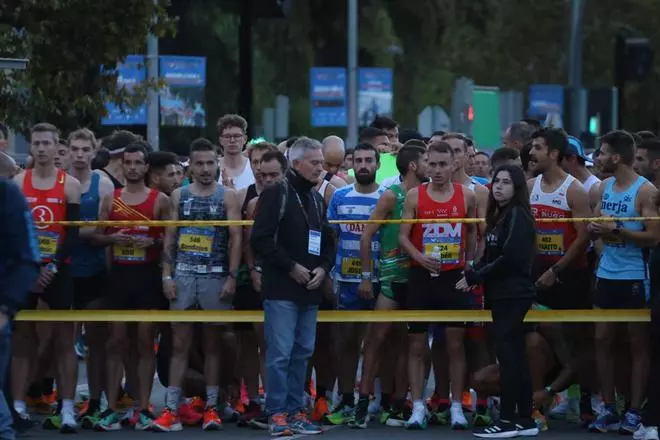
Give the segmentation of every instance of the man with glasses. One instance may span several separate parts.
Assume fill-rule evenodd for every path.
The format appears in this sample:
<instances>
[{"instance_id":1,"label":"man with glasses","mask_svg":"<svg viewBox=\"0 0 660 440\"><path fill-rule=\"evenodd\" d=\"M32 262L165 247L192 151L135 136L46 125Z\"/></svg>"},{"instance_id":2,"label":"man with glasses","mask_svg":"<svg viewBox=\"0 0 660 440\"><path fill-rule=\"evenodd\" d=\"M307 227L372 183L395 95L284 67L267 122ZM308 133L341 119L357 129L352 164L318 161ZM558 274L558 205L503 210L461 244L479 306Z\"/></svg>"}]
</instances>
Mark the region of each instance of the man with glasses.
<instances>
[{"instance_id":1,"label":"man with glasses","mask_svg":"<svg viewBox=\"0 0 660 440\"><path fill-rule=\"evenodd\" d=\"M223 151L223 165L219 181L225 185L235 189L239 191L255 183L254 175L250 163L249 158L244 156L243 152L247 139L247 131L248 125L246 120L239 115L233 114L229 114L221 117L218 121L217 126L219 134L219 141Z\"/></svg>"}]
</instances>

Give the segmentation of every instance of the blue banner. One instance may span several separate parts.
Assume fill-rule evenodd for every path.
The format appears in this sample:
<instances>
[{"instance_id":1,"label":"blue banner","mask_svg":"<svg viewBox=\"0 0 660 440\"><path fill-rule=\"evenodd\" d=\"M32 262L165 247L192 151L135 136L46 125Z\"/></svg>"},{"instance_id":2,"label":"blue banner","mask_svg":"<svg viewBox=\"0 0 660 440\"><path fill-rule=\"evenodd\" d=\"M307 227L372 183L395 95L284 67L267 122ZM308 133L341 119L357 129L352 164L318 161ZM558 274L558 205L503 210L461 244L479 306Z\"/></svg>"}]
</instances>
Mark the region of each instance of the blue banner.
<instances>
[{"instance_id":1,"label":"blue banner","mask_svg":"<svg viewBox=\"0 0 660 440\"><path fill-rule=\"evenodd\" d=\"M206 71L206 58L202 57L172 56L160 56L160 77L166 82L166 86L161 90L160 105L161 126L169 126L206 127L205 99Z\"/></svg>"},{"instance_id":2,"label":"blue banner","mask_svg":"<svg viewBox=\"0 0 660 440\"><path fill-rule=\"evenodd\" d=\"M118 75L117 84L119 88L124 87L130 91L138 84L146 80L146 73L145 60L143 56L133 55L129 55L123 63L118 63L117 68ZM107 115L101 120L102 125L146 125L147 121L147 108L146 104L141 105L135 109L126 108L123 110L113 103L106 103Z\"/></svg>"},{"instance_id":3,"label":"blue banner","mask_svg":"<svg viewBox=\"0 0 660 440\"><path fill-rule=\"evenodd\" d=\"M311 68L310 73L310 92L311 114L311 125L314 127L344 127L347 125L346 82L346 69L342 67L340 68Z\"/></svg>"},{"instance_id":4,"label":"blue banner","mask_svg":"<svg viewBox=\"0 0 660 440\"><path fill-rule=\"evenodd\" d=\"M529 105L527 112L529 117L542 119L546 118L548 114L558 115L563 118L564 102L564 87L560 85L548 85L534 84L529 87L528 94Z\"/></svg>"},{"instance_id":5,"label":"blue banner","mask_svg":"<svg viewBox=\"0 0 660 440\"><path fill-rule=\"evenodd\" d=\"M358 101L358 113L361 126L366 126L370 124L377 115L392 117L393 85L393 78L392 69L388 68L360 68L358 75L358 88L359 92Z\"/></svg>"}]
</instances>

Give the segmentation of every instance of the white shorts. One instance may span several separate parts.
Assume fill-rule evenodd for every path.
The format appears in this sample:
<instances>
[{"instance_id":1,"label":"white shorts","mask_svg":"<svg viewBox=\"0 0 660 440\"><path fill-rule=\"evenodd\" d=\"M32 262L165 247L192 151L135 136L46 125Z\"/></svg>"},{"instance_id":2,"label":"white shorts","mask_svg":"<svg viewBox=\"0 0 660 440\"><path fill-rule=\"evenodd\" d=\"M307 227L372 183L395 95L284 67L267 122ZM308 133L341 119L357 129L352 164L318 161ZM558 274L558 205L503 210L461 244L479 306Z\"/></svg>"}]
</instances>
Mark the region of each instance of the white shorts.
<instances>
[{"instance_id":1,"label":"white shorts","mask_svg":"<svg viewBox=\"0 0 660 440\"><path fill-rule=\"evenodd\" d=\"M170 302L170 310L186 310L199 308L203 310L232 310L232 299L224 300L219 299L226 280L226 276L220 277L208 277L195 274L176 273L174 278L176 285L176 298Z\"/></svg>"}]
</instances>

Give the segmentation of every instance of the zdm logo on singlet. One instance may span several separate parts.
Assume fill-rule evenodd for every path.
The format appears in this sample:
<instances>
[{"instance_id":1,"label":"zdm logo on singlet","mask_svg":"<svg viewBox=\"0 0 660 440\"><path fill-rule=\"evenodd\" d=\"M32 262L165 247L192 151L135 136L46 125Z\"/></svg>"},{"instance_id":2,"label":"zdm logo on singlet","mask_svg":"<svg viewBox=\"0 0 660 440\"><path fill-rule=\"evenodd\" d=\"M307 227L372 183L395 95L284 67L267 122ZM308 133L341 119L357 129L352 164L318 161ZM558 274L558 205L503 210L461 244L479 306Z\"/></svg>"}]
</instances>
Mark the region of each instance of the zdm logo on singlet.
<instances>
[{"instance_id":1,"label":"zdm logo on singlet","mask_svg":"<svg viewBox=\"0 0 660 440\"><path fill-rule=\"evenodd\" d=\"M442 264L456 264L460 262L462 228L462 224L458 223L454 224L446 223L438 223L434 224L423 224L423 238L424 254L432 256L437 259L440 259Z\"/></svg>"}]
</instances>

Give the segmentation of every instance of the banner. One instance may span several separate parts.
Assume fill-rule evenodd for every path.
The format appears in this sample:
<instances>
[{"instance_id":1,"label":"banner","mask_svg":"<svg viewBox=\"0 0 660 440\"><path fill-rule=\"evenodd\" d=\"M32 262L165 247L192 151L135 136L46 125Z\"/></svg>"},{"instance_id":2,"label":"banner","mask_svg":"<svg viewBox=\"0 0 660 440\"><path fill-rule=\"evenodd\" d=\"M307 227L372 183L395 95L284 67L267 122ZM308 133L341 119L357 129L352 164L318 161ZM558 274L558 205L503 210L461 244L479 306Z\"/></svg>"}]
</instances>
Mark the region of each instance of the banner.
<instances>
[{"instance_id":1,"label":"banner","mask_svg":"<svg viewBox=\"0 0 660 440\"><path fill-rule=\"evenodd\" d=\"M392 69L388 68L360 68L358 71L358 111L360 126L368 126L377 115L392 117L393 86L392 84L393 78Z\"/></svg>"},{"instance_id":2,"label":"banner","mask_svg":"<svg viewBox=\"0 0 660 440\"><path fill-rule=\"evenodd\" d=\"M117 68L118 75L117 84L119 88L125 87L129 92L138 84L146 80L146 71L145 60L143 56L133 55L129 55L123 63L118 63ZM147 121L147 107L145 103L134 109L126 108L122 109L113 103L106 103L107 116L102 118L101 125L146 125Z\"/></svg>"},{"instance_id":3,"label":"banner","mask_svg":"<svg viewBox=\"0 0 660 440\"><path fill-rule=\"evenodd\" d=\"M166 83L160 94L160 118L162 126L206 127L206 111L204 106L205 102L204 98L206 81L206 58L202 57L172 56L160 56L160 76Z\"/></svg>"},{"instance_id":4,"label":"banner","mask_svg":"<svg viewBox=\"0 0 660 440\"><path fill-rule=\"evenodd\" d=\"M534 84L529 86L528 93L529 104L527 113L529 117L541 119L546 118L548 114L557 114L562 118L564 107L564 87L560 85L550 85Z\"/></svg>"},{"instance_id":5,"label":"banner","mask_svg":"<svg viewBox=\"0 0 660 440\"><path fill-rule=\"evenodd\" d=\"M310 84L311 122L312 127L344 127L347 125L346 80L346 69L342 67L338 68L325 68L317 67L310 70Z\"/></svg>"}]
</instances>

